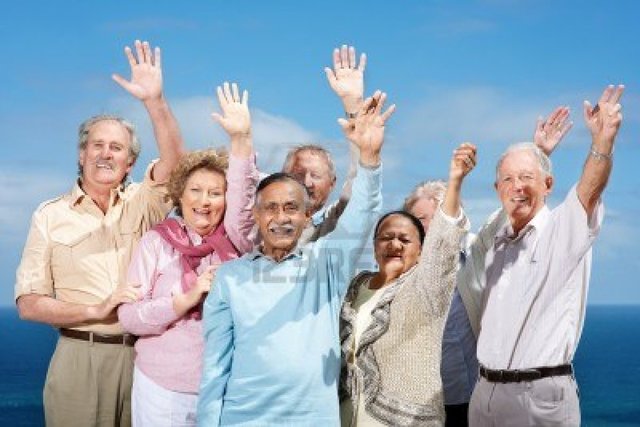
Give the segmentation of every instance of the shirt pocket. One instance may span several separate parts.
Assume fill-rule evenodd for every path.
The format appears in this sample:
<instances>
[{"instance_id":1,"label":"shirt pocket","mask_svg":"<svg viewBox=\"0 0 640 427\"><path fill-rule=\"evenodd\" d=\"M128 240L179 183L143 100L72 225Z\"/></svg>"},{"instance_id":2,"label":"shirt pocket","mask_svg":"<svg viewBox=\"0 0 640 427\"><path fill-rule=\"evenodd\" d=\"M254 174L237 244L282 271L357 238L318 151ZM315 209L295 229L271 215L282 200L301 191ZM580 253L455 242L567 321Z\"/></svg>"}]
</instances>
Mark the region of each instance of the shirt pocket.
<instances>
[{"instance_id":1,"label":"shirt pocket","mask_svg":"<svg viewBox=\"0 0 640 427\"><path fill-rule=\"evenodd\" d=\"M51 235L52 247L51 264L52 274L54 281L62 276L68 276L80 273L82 262L84 258L97 250L93 247L90 237L92 232L84 230L78 230L71 232L67 231L64 233L59 233L53 232Z\"/></svg>"}]
</instances>

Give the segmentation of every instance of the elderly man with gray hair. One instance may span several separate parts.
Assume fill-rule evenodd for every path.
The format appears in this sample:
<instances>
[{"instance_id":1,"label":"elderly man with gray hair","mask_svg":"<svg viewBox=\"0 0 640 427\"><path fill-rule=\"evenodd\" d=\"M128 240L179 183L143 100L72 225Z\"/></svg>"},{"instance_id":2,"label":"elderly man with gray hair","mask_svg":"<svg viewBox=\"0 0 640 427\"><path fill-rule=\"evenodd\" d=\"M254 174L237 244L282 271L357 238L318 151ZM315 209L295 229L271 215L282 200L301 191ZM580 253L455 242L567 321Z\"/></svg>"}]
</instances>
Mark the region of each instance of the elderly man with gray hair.
<instances>
[{"instance_id":1,"label":"elderly man with gray hair","mask_svg":"<svg viewBox=\"0 0 640 427\"><path fill-rule=\"evenodd\" d=\"M131 81L114 74L113 79L144 104L152 121L160 156L159 160L149 165L143 183L127 184L127 178L140 152L140 146L133 127L129 122L113 115L100 115L87 120L80 126L78 152L79 178L69 193L41 204L34 214L22 258L16 275L15 298L21 318L49 324L59 329L60 335L48 372L44 388L44 407L47 426L130 426L130 403L135 337L125 333L118 322L115 310L121 303L137 301L139 284L126 284L126 273L133 249L143 233L165 217L169 209L165 183L183 151L183 144L177 124L163 95L160 49L153 51L147 42L135 41L136 56L128 47L124 49L131 67Z\"/></svg>"},{"instance_id":2,"label":"elderly man with gray hair","mask_svg":"<svg viewBox=\"0 0 640 427\"><path fill-rule=\"evenodd\" d=\"M458 287L475 290L480 294L481 314L477 354L480 365L480 378L474 389L469 408L469 421L471 426L580 426L580 410L572 361L583 327L591 265L591 247L599 232L603 217L602 195L612 168L614 143L622 120L620 101L624 87L608 86L594 109L585 101L584 117L593 139L580 179L559 206L550 210L545 203L554 183L550 161L545 152L532 143L517 144L507 149L497 164L495 187L502 204L502 212L508 221L492 220L479 234L471 249L473 261L465 264L459 277Z\"/></svg>"}]
</instances>

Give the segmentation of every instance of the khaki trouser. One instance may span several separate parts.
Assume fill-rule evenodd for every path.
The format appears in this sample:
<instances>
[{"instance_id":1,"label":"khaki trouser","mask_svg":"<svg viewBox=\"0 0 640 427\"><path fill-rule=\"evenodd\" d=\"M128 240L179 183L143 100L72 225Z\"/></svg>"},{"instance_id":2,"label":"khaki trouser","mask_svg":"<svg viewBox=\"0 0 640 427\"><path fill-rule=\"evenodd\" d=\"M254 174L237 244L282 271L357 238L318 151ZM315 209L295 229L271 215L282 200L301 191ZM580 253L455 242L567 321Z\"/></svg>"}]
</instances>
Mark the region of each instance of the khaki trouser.
<instances>
[{"instance_id":1,"label":"khaki trouser","mask_svg":"<svg viewBox=\"0 0 640 427\"><path fill-rule=\"evenodd\" d=\"M513 383L492 383L481 377L476 384L471 399L469 410L469 426L474 427L522 427L533 426L537 427L548 426L579 426L581 418L575 379L571 376L553 376L529 382Z\"/></svg>"},{"instance_id":2,"label":"khaki trouser","mask_svg":"<svg viewBox=\"0 0 640 427\"><path fill-rule=\"evenodd\" d=\"M44 408L47 427L129 427L131 423L131 394L134 348L120 344L93 343L64 337L60 337L50 363L44 388Z\"/></svg>"}]
</instances>

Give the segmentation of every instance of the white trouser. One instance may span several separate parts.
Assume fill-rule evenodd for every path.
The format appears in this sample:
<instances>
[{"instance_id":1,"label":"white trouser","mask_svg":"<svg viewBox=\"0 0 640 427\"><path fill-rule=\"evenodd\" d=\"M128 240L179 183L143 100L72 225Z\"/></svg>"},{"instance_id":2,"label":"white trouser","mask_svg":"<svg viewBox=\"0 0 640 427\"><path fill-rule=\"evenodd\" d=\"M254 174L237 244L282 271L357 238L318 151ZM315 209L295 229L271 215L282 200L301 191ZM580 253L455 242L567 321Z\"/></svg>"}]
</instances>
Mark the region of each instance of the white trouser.
<instances>
[{"instance_id":1,"label":"white trouser","mask_svg":"<svg viewBox=\"0 0 640 427\"><path fill-rule=\"evenodd\" d=\"M580 410L575 379L569 375L548 377L529 382L511 383L492 383L481 377L476 384L471 399L469 410L469 425L473 427L507 427L580 426Z\"/></svg>"},{"instance_id":2,"label":"white trouser","mask_svg":"<svg viewBox=\"0 0 640 427\"><path fill-rule=\"evenodd\" d=\"M184 393L171 391L159 386L135 367L133 379L132 398L132 427L179 427L196 426L196 412L198 395L194 393Z\"/></svg>"}]
</instances>

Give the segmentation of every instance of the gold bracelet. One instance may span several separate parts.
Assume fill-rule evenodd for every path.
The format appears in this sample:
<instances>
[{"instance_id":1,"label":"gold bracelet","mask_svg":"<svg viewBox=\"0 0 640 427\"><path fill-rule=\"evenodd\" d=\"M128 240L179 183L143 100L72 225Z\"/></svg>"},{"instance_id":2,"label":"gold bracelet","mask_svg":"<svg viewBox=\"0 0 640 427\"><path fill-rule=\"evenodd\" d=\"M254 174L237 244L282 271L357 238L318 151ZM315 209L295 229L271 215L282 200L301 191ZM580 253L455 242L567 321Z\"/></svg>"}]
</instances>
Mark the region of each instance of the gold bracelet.
<instances>
[{"instance_id":1,"label":"gold bracelet","mask_svg":"<svg viewBox=\"0 0 640 427\"><path fill-rule=\"evenodd\" d=\"M604 160L612 161L613 155L613 149L610 154L607 154L601 153L595 150L593 146L591 146L590 152L589 154L595 159L599 161L606 161Z\"/></svg>"}]
</instances>

